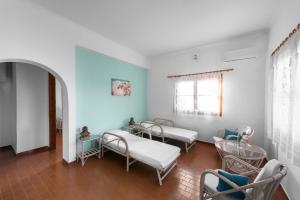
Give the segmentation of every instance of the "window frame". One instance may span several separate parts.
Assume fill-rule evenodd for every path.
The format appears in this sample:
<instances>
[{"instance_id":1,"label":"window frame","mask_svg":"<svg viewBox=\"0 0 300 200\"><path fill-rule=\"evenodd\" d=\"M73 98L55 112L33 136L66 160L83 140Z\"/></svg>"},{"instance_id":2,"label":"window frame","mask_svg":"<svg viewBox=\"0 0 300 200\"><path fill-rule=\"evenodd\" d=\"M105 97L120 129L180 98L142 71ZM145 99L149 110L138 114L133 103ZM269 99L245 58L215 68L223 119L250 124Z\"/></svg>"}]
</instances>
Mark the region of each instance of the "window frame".
<instances>
[{"instance_id":1,"label":"window frame","mask_svg":"<svg viewBox=\"0 0 300 200\"><path fill-rule=\"evenodd\" d=\"M178 95L177 87L175 84L174 107L174 113L179 114L177 113L182 113L192 115L199 115L204 116L208 115L213 116L217 116L222 117L223 115L223 74L221 74L220 78L210 78L204 79L186 80L182 80L175 83L176 84L178 84L180 82L189 81L193 82L194 91L193 96L193 110L191 111L178 110L178 96L185 96L183 95ZM218 81L218 108L218 112L214 112L212 111L208 112L199 110L198 107L198 83L196 82L201 81L208 80L212 80L215 79ZM209 96L214 96L212 95L206 95Z\"/></svg>"}]
</instances>

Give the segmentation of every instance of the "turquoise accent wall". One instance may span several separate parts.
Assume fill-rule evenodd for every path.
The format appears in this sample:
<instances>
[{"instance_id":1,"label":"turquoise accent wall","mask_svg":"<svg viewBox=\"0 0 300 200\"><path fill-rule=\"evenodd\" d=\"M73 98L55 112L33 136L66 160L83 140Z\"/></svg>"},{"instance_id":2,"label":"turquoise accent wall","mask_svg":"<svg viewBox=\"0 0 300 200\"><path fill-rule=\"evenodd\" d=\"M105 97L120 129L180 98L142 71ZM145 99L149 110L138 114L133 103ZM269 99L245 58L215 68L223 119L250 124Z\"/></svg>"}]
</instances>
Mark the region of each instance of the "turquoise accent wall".
<instances>
[{"instance_id":1,"label":"turquoise accent wall","mask_svg":"<svg viewBox=\"0 0 300 200\"><path fill-rule=\"evenodd\" d=\"M101 133L113 129L117 129L127 124L130 117L134 117L136 121L146 120L148 116L147 109L147 84L148 70L126 62L83 48L77 47L76 50L76 106L77 128L80 128L85 125L89 127L89 129L92 134ZM111 96L111 78L117 79L128 80L131 82L131 96Z\"/></svg>"}]
</instances>

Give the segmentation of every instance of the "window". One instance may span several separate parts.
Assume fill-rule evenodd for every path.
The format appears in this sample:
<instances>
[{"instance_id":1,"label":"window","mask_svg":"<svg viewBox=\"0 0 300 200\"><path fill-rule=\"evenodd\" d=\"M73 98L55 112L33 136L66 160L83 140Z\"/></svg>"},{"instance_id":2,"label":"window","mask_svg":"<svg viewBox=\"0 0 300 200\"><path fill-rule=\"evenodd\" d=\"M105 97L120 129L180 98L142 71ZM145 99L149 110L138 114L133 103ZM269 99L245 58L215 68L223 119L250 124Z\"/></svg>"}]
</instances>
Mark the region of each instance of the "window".
<instances>
[{"instance_id":1,"label":"window","mask_svg":"<svg viewBox=\"0 0 300 200\"><path fill-rule=\"evenodd\" d=\"M192 112L194 109L194 81L182 81L184 82L179 82L177 83L176 96L177 110L182 111L188 111Z\"/></svg>"},{"instance_id":2,"label":"window","mask_svg":"<svg viewBox=\"0 0 300 200\"><path fill-rule=\"evenodd\" d=\"M218 116L216 115L222 116L222 74L220 78L215 78L195 80L183 80L175 82L175 88L174 111L177 113L189 114L204 115L213 115Z\"/></svg>"}]
</instances>

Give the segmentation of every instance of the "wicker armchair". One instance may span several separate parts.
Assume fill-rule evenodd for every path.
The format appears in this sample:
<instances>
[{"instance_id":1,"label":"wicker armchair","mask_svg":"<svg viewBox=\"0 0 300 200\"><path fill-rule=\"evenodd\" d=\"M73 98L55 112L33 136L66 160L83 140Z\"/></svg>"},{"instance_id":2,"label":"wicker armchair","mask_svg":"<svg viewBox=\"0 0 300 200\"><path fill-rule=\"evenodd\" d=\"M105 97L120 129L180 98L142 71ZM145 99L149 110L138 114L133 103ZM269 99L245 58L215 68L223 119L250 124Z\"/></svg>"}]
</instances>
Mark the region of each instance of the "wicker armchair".
<instances>
[{"instance_id":1,"label":"wicker armchair","mask_svg":"<svg viewBox=\"0 0 300 200\"><path fill-rule=\"evenodd\" d=\"M235 132L239 132L239 133L242 137L243 142L247 142L248 143L250 138L254 135L254 131L255 132L253 128L249 126L247 126L243 128L238 128L234 129ZM224 129L219 129L217 132L217 136L214 136L213 139L215 143L220 141L224 140L224 130L225 131ZM236 137L238 136L228 136L230 137L226 138L225 139L231 139L233 137L237 138Z\"/></svg>"},{"instance_id":2,"label":"wicker armchair","mask_svg":"<svg viewBox=\"0 0 300 200\"><path fill-rule=\"evenodd\" d=\"M225 156L223 163L223 169L226 169L226 164L228 160L233 159L243 165L249 169L248 173L244 173L244 175L259 174L255 177L254 181L244 186L239 186L234 183L225 177L218 174L217 170L208 170L204 171L201 175L200 184L200 200L212 199L215 200L234 200L239 198L231 196L230 193L237 192L241 192L245 194L245 200L266 200L270 199L282 180L287 174L287 167L279 162L279 161L274 159L269 161L262 169L258 169L239 159L232 156ZM220 192L216 190L219 180L220 178L234 189L232 189Z\"/></svg>"}]
</instances>

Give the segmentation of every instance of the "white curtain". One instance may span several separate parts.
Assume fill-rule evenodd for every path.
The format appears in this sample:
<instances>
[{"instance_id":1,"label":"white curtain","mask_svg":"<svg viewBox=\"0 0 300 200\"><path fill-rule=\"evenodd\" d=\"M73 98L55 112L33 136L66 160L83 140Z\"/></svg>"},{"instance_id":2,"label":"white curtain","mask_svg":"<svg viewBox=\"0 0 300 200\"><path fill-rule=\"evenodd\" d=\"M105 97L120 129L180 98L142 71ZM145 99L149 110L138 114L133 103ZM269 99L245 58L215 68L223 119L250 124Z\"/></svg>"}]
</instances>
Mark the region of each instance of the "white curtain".
<instances>
[{"instance_id":1,"label":"white curtain","mask_svg":"<svg viewBox=\"0 0 300 200\"><path fill-rule=\"evenodd\" d=\"M216 72L212 73L193 75L178 77L173 78L174 83L175 87L174 98L174 113L181 115L208 115L219 116L221 111L220 107L222 95L222 72ZM204 92L205 94L201 96L201 92ZM206 82L200 82L204 80Z\"/></svg>"},{"instance_id":2,"label":"white curtain","mask_svg":"<svg viewBox=\"0 0 300 200\"><path fill-rule=\"evenodd\" d=\"M289 39L286 44L284 44L278 52L273 55L272 62L274 72L273 79L273 104L272 111L273 109L272 124L272 137L273 143L277 146L281 156L284 156L284 159L300 167L300 58L299 54L300 46L300 34L297 33Z\"/></svg>"},{"instance_id":3,"label":"white curtain","mask_svg":"<svg viewBox=\"0 0 300 200\"><path fill-rule=\"evenodd\" d=\"M202 80L217 79L221 79L222 75L222 72L213 72L209 73L206 73L193 75L189 75L177 77L173 77L172 80L176 81L174 82L187 81L193 81Z\"/></svg>"}]
</instances>

